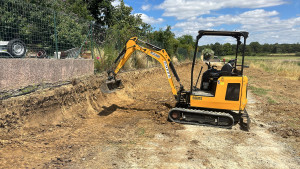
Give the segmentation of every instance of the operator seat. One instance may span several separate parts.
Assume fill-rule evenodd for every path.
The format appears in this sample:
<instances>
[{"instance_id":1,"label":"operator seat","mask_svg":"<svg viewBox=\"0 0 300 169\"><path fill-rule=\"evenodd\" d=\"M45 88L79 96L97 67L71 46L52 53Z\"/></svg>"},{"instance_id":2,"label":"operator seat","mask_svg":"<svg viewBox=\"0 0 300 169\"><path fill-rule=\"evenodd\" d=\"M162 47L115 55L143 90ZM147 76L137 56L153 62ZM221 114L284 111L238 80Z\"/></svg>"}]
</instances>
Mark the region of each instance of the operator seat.
<instances>
[{"instance_id":1,"label":"operator seat","mask_svg":"<svg viewBox=\"0 0 300 169\"><path fill-rule=\"evenodd\" d=\"M207 91L211 91L213 95L214 93L213 81L215 81L215 79L218 79L220 75L220 71L214 68L214 66L212 67L211 68L209 64L207 64L208 66L208 70L205 71L202 76L201 85L200 90Z\"/></svg>"},{"instance_id":2,"label":"operator seat","mask_svg":"<svg viewBox=\"0 0 300 169\"><path fill-rule=\"evenodd\" d=\"M229 62L224 65L221 69L222 70L217 70L213 65L211 68L210 64L206 64L208 65L208 70L203 73L200 90L204 91L208 91L212 94L214 95L215 93L218 78L222 76L231 76L233 75L232 71L235 63L235 60L230 60Z\"/></svg>"},{"instance_id":3,"label":"operator seat","mask_svg":"<svg viewBox=\"0 0 300 169\"><path fill-rule=\"evenodd\" d=\"M232 71L235 63L235 60L230 60L229 62L224 65L223 66L221 69L221 75L224 76L231 76L232 75Z\"/></svg>"}]
</instances>

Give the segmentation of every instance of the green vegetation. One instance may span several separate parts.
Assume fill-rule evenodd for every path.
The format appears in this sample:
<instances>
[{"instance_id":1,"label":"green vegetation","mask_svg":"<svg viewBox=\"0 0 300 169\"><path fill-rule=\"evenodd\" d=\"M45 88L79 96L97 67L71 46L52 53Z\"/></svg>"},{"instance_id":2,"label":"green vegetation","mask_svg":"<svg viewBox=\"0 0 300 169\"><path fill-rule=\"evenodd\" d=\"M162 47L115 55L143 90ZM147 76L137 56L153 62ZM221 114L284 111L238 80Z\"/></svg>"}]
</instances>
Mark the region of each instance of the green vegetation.
<instances>
[{"instance_id":1,"label":"green vegetation","mask_svg":"<svg viewBox=\"0 0 300 169\"><path fill-rule=\"evenodd\" d=\"M268 94L269 90L270 92L271 90L263 88L251 86L249 86L249 88L253 94L254 94L258 96L266 98L268 103L271 104L276 104L277 102L271 98Z\"/></svg>"},{"instance_id":2,"label":"green vegetation","mask_svg":"<svg viewBox=\"0 0 300 169\"><path fill-rule=\"evenodd\" d=\"M265 96L268 92L269 90L262 88L251 86L249 86L249 89L255 94L261 96Z\"/></svg>"},{"instance_id":3,"label":"green vegetation","mask_svg":"<svg viewBox=\"0 0 300 169\"><path fill-rule=\"evenodd\" d=\"M145 129L143 128L139 128L136 133L140 136L144 135L145 133Z\"/></svg>"},{"instance_id":4,"label":"green vegetation","mask_svg":"<svg viewBox=\"0 0 300 169\"><path fill-rule=\"evenodd\" d=\"M300 54L298 54L300 50L300 45L299 43L295 44L280 44L276 43L274 44L270 44L264 43L266 44L261 44L258 42L251 42L250 44L246 45L245 55L250 56L265 56L269 55L276 56L281 56L286 55L284 56L289 56L293 55L300 56ZM236 46L237 45L228 43L222 44L221 44L217 42L214 44L212 44L200 46L200 49L208 48L212 49L215 53L215 55L219 56L234 55L236 50ZM239 51L242 51L241 49L243 45L240 45ZM239 56L240 55L242 54L239 52Z\"/></svg>"},{"instance_id":5,"label":"green vegetation","mask_svg":"<svg viewBox=\"0 0 300 169\"><path fill-rule=\"evenodd\" d=\"M269 104L276 104L277 102L271 98L269 97L267 97L267 100Z\"/></svg>"},{"instance_id":6,"label":"green vegetation","mask_svg":"<svg viewBox=\"0 0 300 169\"><path fill-rule=\"evenodd\" d=\"M296 56L287 55L281 54L281 55L272 56L274 55L255 56L247 56L246 54L245 58L246 62L248 59L249 61L258 60L264 60L268 61L273 60L279 60L283 59L290 60L296 60L300 61L300 58ZM233 55L228 55L226 56L221 57L224 58L227 60L233 59L236 57ZM243 58L240 56L238 56L238 60L240 60Z\"/></svg>"},{"instance_id":7,"label":"green vegetation","mask_svg":"<svg viewBox=\"0 0 300 169\"><path fill-rule=\"evenodd\" d=\"M35 85L30 85L32 86L28 86L22 89L21 89L20 93L22 94L26 94L34 91L39 87Z\"/></svg>"},{"instance_id":8,"label":"green vegetation","mask_svg":"<svg viewBox=\"0 0 300 169\"><path fill-rule=\"evenodd\" d=\"M214 55L214 51L208 48L206 48L202 50L202 55L203 53L204 60L208 60Z\"/></svg>"},{"instance_id":9,"label":"green vegetation","mask_svg":"<svg viewBox=\"0 0 300 169\"><path fill-rule=\"evenodd\" d=\"M120 1L120 5L116 6L111 5L114 0L23 0L8 0L0 2L1 7L0 14L0 40L10 40L17 37L25 41L28 47L33 47L39 50L42 49L46 50L47 54L53 55L56 47L54 42L56 41L54 30L57 30L59 52L82 47L87 51L93 53L95 57L95 69L99 71L106 70L112 63L122 49L129 38L135 36L140 38L162 48L166 49L171 58L175 57L180 61L193 58L195 39L192 35L184 35L176 38L169 25L166 29L161 29L153 31L153 27L142 20L140 15L136 15L132 14L133 8L125 5L123 0ZM296 53L294 57L299 57L300 48L300 44L261 44L257 42L251 42L246 48L246 55L249 56L247 60L268 59L275 57L284 57L276 54L286 55L290 57L290 53ZM202 51L206 56L208 51L217 56L230 56L234 55L237 45L228 43L223 44L217 43L200 46L197 51L199 55ZM266 55L271 56L266 59ZM56 21L54 22L54 16Z\"/></svg>"}]
</instances>

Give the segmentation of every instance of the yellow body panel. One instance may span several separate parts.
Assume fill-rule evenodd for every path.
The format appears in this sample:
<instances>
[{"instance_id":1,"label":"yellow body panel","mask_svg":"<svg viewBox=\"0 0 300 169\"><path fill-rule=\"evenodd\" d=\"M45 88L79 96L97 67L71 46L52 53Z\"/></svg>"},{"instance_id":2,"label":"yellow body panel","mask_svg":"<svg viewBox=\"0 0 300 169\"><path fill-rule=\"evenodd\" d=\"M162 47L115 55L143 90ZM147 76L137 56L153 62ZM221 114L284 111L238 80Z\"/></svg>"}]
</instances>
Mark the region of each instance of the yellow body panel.
<instances>
[{"instance_id":1,"label":"yellow body panel","mask_svg":"<svg viewBox=\"0 0 300 169\"><path fill-rule=\"evenodd\" d=\"M245 76L240 77L236 76L231 76L225 77L227 76L223 76L218 79L215 95L214 97L201 96L195 95L191 95L190 98L190 106L195 107L210 108L215 109L236 110L244 110L245 107L247 103L247 94L246 89L247 91L248 78ZM225 99L228 83L240 83L239 101L233 101L225 100Z\"/></svg>"}]
</instances>

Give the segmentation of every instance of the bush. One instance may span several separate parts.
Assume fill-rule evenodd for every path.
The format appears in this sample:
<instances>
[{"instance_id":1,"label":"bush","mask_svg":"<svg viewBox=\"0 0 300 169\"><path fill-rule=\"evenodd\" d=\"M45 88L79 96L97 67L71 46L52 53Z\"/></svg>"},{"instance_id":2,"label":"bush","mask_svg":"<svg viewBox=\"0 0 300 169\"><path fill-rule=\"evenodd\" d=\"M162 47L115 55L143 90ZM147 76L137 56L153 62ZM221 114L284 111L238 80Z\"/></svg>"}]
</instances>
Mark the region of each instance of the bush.
<instances>
[{"instance_id":1,"label":"bush","mask_svg":"<svg viewBox=\"0 0 300 169\"><path fill-rule=\"evenodd\" d=\"M212 57L214 56L214 51L208 48L205 48L202 52L203 57L204 55L204 60L208 60Z\"/></svg>"},{"instance_id":2,"label":"bush","mask_svg":"<svg viewBox=\"0 0 300 169\"><path fill-rule=\"evenodd\" d=\"M300 52L296 52L295 55L296 56L300 56Z\"/></svg>"}]
</instances>

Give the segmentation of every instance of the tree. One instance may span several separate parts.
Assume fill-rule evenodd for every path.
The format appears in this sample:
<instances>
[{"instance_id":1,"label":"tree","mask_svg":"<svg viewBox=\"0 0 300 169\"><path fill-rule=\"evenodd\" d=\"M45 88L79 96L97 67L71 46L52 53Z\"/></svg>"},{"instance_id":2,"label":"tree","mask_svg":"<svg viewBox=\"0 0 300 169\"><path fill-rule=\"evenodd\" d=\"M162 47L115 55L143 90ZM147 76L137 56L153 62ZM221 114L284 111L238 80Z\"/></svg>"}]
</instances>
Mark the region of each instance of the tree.
<instances>
[{"instance_id":1,"label":"tree","mask_svg":"<svg viewBox=\"0 0 300 169\"><path fill-rule=\"evenodd\" d=\"M79 0L77 1L82 1L85 3L86 7L89 11L89 12L96 22L98 24L102 26L106 26L109 27L113 24L111 22L113 18L113 12L114 8L111 3L111 2L115 0ZM73 0L67 0L70 1L75 1Z\"/></svg>"},{"instance_id":2,"label":"tree","mask_svg":"<svg viewBox=\"0 0 300 169\"><path fill-rule=\"evenodd\" d=\"M194 45L195 42L194 41L193 37L190 35L184 35L182 36L177 38L177 40L178 40L180 44L185 44Z\"/></svg>"},{"instance_id":3,"label":"tree","mask_svg":"<svg viewBox=\"0 0 300 169\"><path fill-rule=\"evenodd\" d=\"M212 44L212 49L215 53L216 55L223 56L224 54L223 55L224 51L223 53L223 48L221 44L217 42L213 45Z\"/></svg>"},{"instance_id":4,"label":"tree","mask_svg":"<svg viewBox=\"0 0 300 169\"><path fill-rule=\"evenodd\" d=\"M131 14L133 9L132 7L127 6L126 7L124 2L122 0L119 6L114 7L113 11L113 15L110 21L109 20L110 26L110 30L113 35L119 37L115 37L115 39L119 39L122 45L123 46L130 37L136 36L140 38L143 38L143 36L147 36L147 34L149 34L152 29L152 27L148 24L144 23L141 18L140 15L135 15Z\"/></svg>"},{"instance_id":5,"label":"tree","mask_svg":"<svg viewBox=\"0 0 300 169\"><path fill-rule=\"evenodd\" d=\"M225 43L223 46L223 50L225 55L233 55L234 53L232 49L232 47L230 43Z\"/></svg>"},{"instance_id":6,"label":"tree","mask_svg":"<svg viewBox=\"0 0 300 169\"><path fill-rule=\"evenodd\" d=\"M261 53L262 51L261 44L260 46L259 42L251 42L249 45L252 51L252 52L257 53Z\"/></svg>"},{"instance_id":7,"label":"tree","mask_svg":"<svg viewBox=\"0 0 300 169\"><path fill-rule=\"evenodd\" d=\"M67 7L68 11L73 13L77 15L78 17L89 20L93 20L94 19L91 15L91 11L87 8L89 7L87 3L85 1L81 0L65 0L65 6Z\"/></svg>"},{"instance_id":8,"label":"tree","mask_svg":"<svg viewBox=\"0 0 300 169\"><path fill-rule=\"evenodd\" d=\"M155 31L151 33L150 32L150 37L153 43L160 47L165 49L168 53L170 56L174 56L177 50L179 45L179 42L176 38L175 40L175 35L171 30L171 26L166 26L168 27L164 30L160 29L159 31Z\"/></svg>"},{"instance_id":9,"label":"tree","mask_svg":"<svg viewBox=\"0 0 300 169\"><path fill-rule=\"evenodd\" d=\"M265 43L265 44L262 45L262 52L266 53L270 53L272 49L270 44Z\"/></svg>"}]
</instances>

